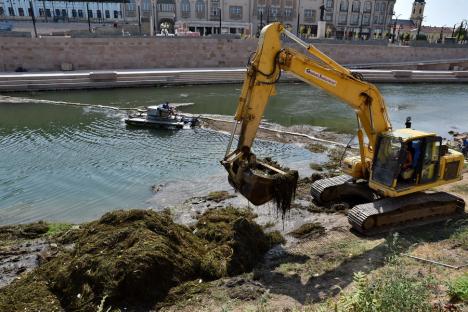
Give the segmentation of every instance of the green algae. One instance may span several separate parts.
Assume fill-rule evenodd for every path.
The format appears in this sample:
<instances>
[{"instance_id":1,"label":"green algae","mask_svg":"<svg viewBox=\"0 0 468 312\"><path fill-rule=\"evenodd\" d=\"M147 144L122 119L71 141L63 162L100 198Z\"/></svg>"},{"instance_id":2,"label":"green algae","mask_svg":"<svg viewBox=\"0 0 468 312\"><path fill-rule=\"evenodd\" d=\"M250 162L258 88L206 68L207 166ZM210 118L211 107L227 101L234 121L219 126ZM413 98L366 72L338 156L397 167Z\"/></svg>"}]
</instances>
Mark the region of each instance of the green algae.
<instances>
[{"instance_id":1,"label":"green algae","mask_svg":"<svg viewBox=\"0 0 468 312\"><path fill-rule=\"evenodd\" d=\"M100 219L70 230L59 237L60 251L54 258L44 263L34 271L0 290L0 311L16 310L37 311L48 305L50 311L96 311L105 296L105 311L109 308L132 309L152 308L166 297L171 288L196 279L213 280L225 276L235 275L252 269L274 242L253 220L256 216L248 210L240 210L230 207L217 210L212 209L201 215L194 229L174 223L168 213L159 213L148 210L115 211L103 215Z\"/></svg>"}]
</instances>

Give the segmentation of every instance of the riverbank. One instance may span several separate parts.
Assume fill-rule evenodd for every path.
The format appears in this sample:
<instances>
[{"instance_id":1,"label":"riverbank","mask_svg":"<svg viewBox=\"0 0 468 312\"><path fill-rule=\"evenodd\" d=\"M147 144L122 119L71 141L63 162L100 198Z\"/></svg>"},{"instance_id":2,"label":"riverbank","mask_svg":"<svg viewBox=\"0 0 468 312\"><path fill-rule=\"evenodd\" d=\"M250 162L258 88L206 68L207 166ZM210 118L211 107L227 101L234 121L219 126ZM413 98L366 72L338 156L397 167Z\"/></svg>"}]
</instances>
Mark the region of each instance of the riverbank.
<instances>
[{"instance_id":1,"label":"riverbank","mask_svg":"<svg viewBox=\"0 0 468 312\"><path fill-rule=\"evenodd\" d=\"M56 311L73 307L85 307L88 311L122 308L131 308L141 311L217 311L221 309L229 311L329 311L358 311L369 302L386 304L381 311L412 311L416 310L461 311L468 306L463 291L468 272L464 266L468 257L468 224L466 219L448 221L370 238L362 237L351 231L343 207L327 208L313 205L309 191L313 178L301 177L293 207L283 221L270 203L256 208L250 206L243 197L229 189L220 189L216 192L188 199L159 213L143 210L119 211L106 214L98 220L78 225L38 223L0 228L0 270L4 287L0 289L0 305L3 310L33 309L45 305ZM334 174L343 153L343 146L338 144L348 140L340 135L305 126L285 129L277 126L273 129L260 129L257 137L282 143L295 142L316 153L328 155L327 163L309 165L315 173L325 176ZM282 243L272 248L254 247L258 239L245 234L226 239L219 229L219 221L223 224L250 224L247 229L257 229L255 233L274 233L269 242ZM254 250L261 250L261 255L254 256L255 262L231 273L225 273L219 263L236 263L236 238L254 245L240 251L248 259ZM468 173L461 182L442 188L468 200ZM204 126L217 131L230 131L233 123L218 119L205 119ZM442 266L409 258L408 255L439 262L453 267ZM209 244L216 254L205 253L199 244ZM161 262L172 258L174 263L161 269ZM186 248L197 249L197 254L185 253ZM223 216L226 209L234 213L233 217ZM130 286L133 296L122 295ZM210 222L217 224L207 236ZM318 139L294 135L294 131ZM212 243L198 241L200 235ZM152 252L154 248L165 251L161 254ZM241 209L238 215L230 207ZM160 228L160 219L168 228ZM357 297L357 291L368 297ZM161 275L164 270L174 273ZM219 272L208 276L205 272ZM326 141L336 141L335 146Z\"/></svg>"},{"instance_id":2,"label":"riverbank","mask_svg":"<svg viewBox=\"0 0 468 312\"><path fill-rule=\"evenodd\" d=\"M106 70L61 72L63 71L49 72L23 73L0 73L0 92L40 91L49 90L95 89L155 86L168 86L191 85L242 83L245 75L245 68L199 68L197 69L167 69L127 70ZM468 71L400 70L356 69L352 72L360 73L366 81L377 83L468 83ZM290 74L286 72L281 78L280 82L298 82L299 80Z\"/></svg>"},{"instance_id":3,"label":"riverbank","mask_svg":"<svg viewBox=\"0 0 468 312\"><path fill-rule=\"evenodd\" d=\"M299 184L296 204L286 219L287 227L281 227L282 220L272 211L256 218L255 210L228 210L239 195L222 191L186 201L184 214L193 216L192 221L180 226L173 223L181 207L172 207L165 212L157 213L146 210L119 211L106 214L98 220L78 225L38 223L14 226L0 227L0 270L2 274L2 284L0 290L0 307L5 311L21 310L30 311L47 306L50 311L59 311L73 307L88 311L124 308L142 311L219 311L220 307L227 311L330 311L361 311L366 304L385 304L379 311L463 311L467 308L466 281L468 271L465 266L468 253L468 224L466 219L459 219L370 238L357 235L350 230L344 211L326 212L317 207L306 205L310 180L302 179ZM450 187L450 191L467 199L468 193L468 174L464 180ZM216 256L205 254L197 237L207 239ZM229 266L249 262L244 268L227 273L225 265L218 266L219 260ZM241 235L225 238L225 225ZM291 219L302 220L301 225L289 226ZM417 260L408 256L435 261L440 264ZM238 250L237 243L248 243L247 247ZM261 240L268 244L268 248L258 247ZM272 233L265 242L262 232ZM243 253L241 262L237 262L239 252ZM253 252L261 253L251 258Z\"/></svg>"}]
</instances>

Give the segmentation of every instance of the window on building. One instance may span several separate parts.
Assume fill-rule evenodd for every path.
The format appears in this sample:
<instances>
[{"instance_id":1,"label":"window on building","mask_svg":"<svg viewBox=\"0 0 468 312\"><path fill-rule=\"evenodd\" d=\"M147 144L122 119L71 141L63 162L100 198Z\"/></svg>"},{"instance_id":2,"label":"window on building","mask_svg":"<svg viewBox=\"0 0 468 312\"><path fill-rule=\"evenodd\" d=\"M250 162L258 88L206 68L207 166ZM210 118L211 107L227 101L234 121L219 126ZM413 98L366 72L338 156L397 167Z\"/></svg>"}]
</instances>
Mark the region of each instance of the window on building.
<instances>
[{"instance_id":1,"label":"window on building","mask_svg":"<svg viewBox=\"0 0 468 312\"><path fill-rule=\"evenodd\" d=\"M285 8L284 11L284 17L289 19L290 18L292 17L292 8Z\"/></svg>"},{"instance_id":2,"label":"window on building","mask_svg":"<svg viewBox=\"0 0 468 312\"><path fill-rule=\"evenodd\" d=\"M376 2L378 3L375 3L375 12L380 12L381 3L380 2Z\"/></svg>"},{"instance_id":3,"label":"window on building","mask_svg":"<svg viewBox=\"0 0 468 312\"><path fill-rule=\"evenodd\" d=\"M30 8L28 8L28 16L32 16L32 9Z\"/></svg>"},{"instance_id":4,"label":"window on building","mask_svg":"<svg viewBox=\"0 0 468 312\"><path fill-rule=\"evenodd\" d=\"M240 6L229 6L229 8L230 18L235 19L241 19L242 17L242 7Z\"/></svg>"},{"instance_id":5,"label":"window on building","mask_svg":"<svg viewBox=\"0 0 468 312\"><path fill-rule=\"evenodd\" d=\"M18 8L18 15L20 16L24 16L24 9L22 8Z\"/></svg>"},{"instance_id":6,"label":"window on building","mask_svg":"<svg viewBox=\"0 0 468 312\"><path fill-rule=\"evenodd\" d=\"M279 8L275 7L271 7L270 10L270 16L275 19L279 16Z\"/></svg>"},{"instance_id":7,"label":"window on building","mask_svg":"<svg viewBox=\"0 0 468 312\"><path fill-rule=\"evenodd\" d=\"M333 19L333 13L326 13L325 16L325 21L331 22Z\"/></svg>"},{"instance_id":8,"label":"window on building","mask_svg":"<svg viewBox=\"0 0 468 312\"><path fill-rule=\"evenodd\" d=\"M118 19L119 17L119 11L115 10L113 12L114 19Z\"/></svg>"},{"instance_id":9,"label":"window on building","mask_svg":"<svg viewBox=\"0 0 468 312\"><path fill-rule=\"evenodd\" d=\"M316 22L316 16L317 12L318 11L314 10L306 9L308 10L304 10L304 18L307 22L314 23Z\"/></svg>"},{"instance_id":10,"label":"window on building","mask_svg":"<svg viewBox=\"0 0 468 312\"><path fill-rule=\"evenodd\" d=\"M79 18L83 18L83 10L79 9L78 12L78 16Z\"/></svg>"},{"instance_id":11,"label":"window on building","mask_svg":"<svg viewBox=\"0 0 468 312\"><path fill-rule=\"evenodd\" d=\"M350 23L353 25L358 25L359 23L359 13L354 13L351 15L351 19Z\"/></svg>"},{"instance_id":12,"label":"window on building","mask_svg":"<svg viewBox=\"0 0 468 312\"><path fill-rule=\"evenodd\" d=\"M380 6L380 12L383 12L381 13L385 12L386 8L386 3L382 2Z\"/></svg>"},{"instance_id":13,"label":"window on building","mask_svg":"<svg viewBox=\"0 0 468 312\"><path fill-rule=\"evenodd\" d=\"M360 12L360 1L353 1L352 8L352 12Z\"/></svg>"},{"instance_id":14,"label":"window on building","mask_svg":"<svg viewBox=\"0 0 468 312\"><path fill-rule=\"evenodd\" d=\"M419 8L419 14L422 14L422 8Z\"/></svg>"},{"instance_id":15,"label":"window on building","mask_svg":"<svg viewBox=\"0 0 468 312\"><path fill-rule=\"evenodd\" d=\"M96 13L98 19L102 18L102 15L101 10L98 9Z\"/></svg>"},{"instance_id":16,"label":"window on building","mask_svg":"<svg viewBox=\"0 0 468 312\"><path fill-rule=\"evenodd\" d=\"M369 26L370 24L370 14L364 14L362 18L362 25Z\"/></svg>"},{"instance_id":17,"label":"window on building","mask_svg":"<svg viewBox=\"0 0 468 312\"><path fill-rule=\"evenodd\" d=\"M205 15L205 2L202 0L197 0L195 4L195 8L196 14L198 18L203 18Z\"/></svg>"},{"instance_id":18,"label":"window on building","mask_svg":"<svg viewBox=\"0 0 468 312\"><path fill-rule=\"evenodd\" d=\"M373 20L373 24L378 24L378 15L374 15Z\"/></svg>"},{"instance_id":19,"label":"window on building","mask_svg":"<svg viewBox=\"0 0 468 312\"><path fill-rule=\"evenodd\" d=\"M181 14L183 18L187 18L190 17L190 2L187 0L182 0L180 3Z\"/></svg>"},{"instance_id":20,"label":"window on building","mask_svg":"<svg viewBox=\"0 0 468 312\"><path fill-rule=\"evenodd\" d=\"M109 10L105 10L105 18L108 19L110 18L110 11Z\"/></svg>"},{"instance_id":21,"label":"window on building","mask_svg":"<svg viewBox=\"0 0 468 312\"><path fill-rule=\"evenodd\" d=\"M74 9L72 9L72 17L75 18L77 17L77 11Z\"/></svg>"},{"instance_id":22,"label":"window on building","mask_svg":"<svg viewBox=\"0 0 468 312\"><path fill-rule=\"evenodd\" d=\"M364 7L364 12L367 13L371 13L372 9L372 5L371 1L366 1Z\"/></svg>"},{"instance_id":23,"label":"window on building","mask_svg":"<svg viewBox=\"0 0 468 312\"><path fill-rule=\"evenodd\" d=\"M39 16L42 17L44 16L44 10L41 8L39 8Z\"/></svg>"},{"instance_id":24,"label":"window on building","mask_svg":"<svg viewBox=\"0 0 468 312\"><path fill-rule=\"evenodd\" d=\"M159 11L164 12L174 12L174 4L172 3L161 3L157 5L159 6L158 7Z\"/></svg>"},{"instance_id":25,"label":"window on building","mask_svg":"<svg viewBox=\"0 0 468 312\"><path fill-rule=\"evenodd\" d=\"M46 15L47 17L51 17L51 10L50 9L46 9Z\"/></svg>"},{"instance_id":26,"label":"window on building","mask_svg":"<svg viewBox=\"0 0 468 312\"><path fill-rule=\"evenodd\" d=\"M92 10L88 10L88 16L89 18L93 18L93 11Z\"/></svg>"},{"instance_id":27,"label":"window on building","mask_svg":"<svg viewBox=\"0 0 468 312\"><path fill-rule=\"evenodd\" d=\"M68 17L68 13L66 9L62 9L62 16L64 17Z\"/></svg>"},{"instance_id":28,"label":"window on building","mask_svg":"<svg viewBox=\"0 0 468 312\"><path fill-rule=\"evenodd\" d=\"M333 0L327 0L325 5L327 9L329 9L333 8Z\"/></svg>"},{"instance_id":29,"label":"window on building","mask_svg":"<svg viewBox=\"0 0 468 312\"><path fill-rule=\"evenodd\" d=\"M0 7L0 16L4 16L4 8L2 7Z\"/></svg>"},{"instance_id":30,"label":"window on building","mask_svg":"<svg viewBox=\"0 0 468 312\"><path fill-rule=\"evenodd\" d=\"M213 8L212 6L211 15L214 16L218 16L220 15L219 8L215 7L217 8Z\"/></svg>"},{"instance_id":31,"label":"window on building","mask_svg":"<svg viewBox=\"0 0 468 312\"><path fill-rule=\"evenodd\" d=\"M15 16L15 13L13 7L9 7L8 9L9 13L9 16Z\"/></svg>"},{"instance_id":32,"label":"window on building","mask_svg":"<svg viewBox=\"0 0 468 312\"><path fill-rule=\"evenodd\" d=\"M340 15L339 13L339 18L338 23L343 25L347 24L347 13L341 13Z\"/></svg>"},{"instance_id":33,"label":"window on building","mask_svg":"<svg viewBox=\"0 0 468 312\"><path fill-rule=\"evenodd\" d=\"M55 9L55 16L60 16L60 10L59 9Z\"/></svg>"},{"instance_id":34,"label":"window on building","mask_svg":"<svg viewBox=\"0 0 468 312\"><path fill-rule=\"evenodd\" d=\"M348 10L348 0L341 0L340 5L340 11L347 12Z\"/></svg>"},{"instance_id":35,"label":"window on building","mask_svg":"<svg viewBox=\"0 0 468 312\"><path fill-rule=\"evenodd\" d=\"M385 15L380 15L379 18L379 22L377 22L381 25L383 25L385 22Z\"/></svg>"}]
</instances>

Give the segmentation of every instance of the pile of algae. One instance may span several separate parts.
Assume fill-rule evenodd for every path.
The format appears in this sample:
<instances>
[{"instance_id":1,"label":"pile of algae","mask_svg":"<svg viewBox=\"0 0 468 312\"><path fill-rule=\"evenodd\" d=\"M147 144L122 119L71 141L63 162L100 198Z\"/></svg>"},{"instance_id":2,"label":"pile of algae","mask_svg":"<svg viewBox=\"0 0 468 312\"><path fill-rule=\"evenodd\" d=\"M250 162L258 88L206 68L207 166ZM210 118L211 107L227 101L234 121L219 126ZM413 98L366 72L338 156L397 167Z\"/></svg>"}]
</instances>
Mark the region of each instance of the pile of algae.
<instances>
[{"instance_id":1,"label":"pile of algae","mask_svg":"<svg viewBox=\"0 0 468 312\"><path fill-rule=\"evenodd\" d=\"M260 260L262 256L275 242L253 221L254 215L248 211L231 208L225 208L217 210L210 210L201 216L197 224L192 228L176 224L172 220L170 214L144 210L117 211L106 214L96 221L83 225L78 229L67 233L59 239L62 247L58 255L27 275L0 290L0 311L37 311L41 310L54 311L96 311L99 307L104 308L137 310L151 308L164 299L170 289L184 282L200 279L211 280L248 271Z\"/></svg>"}]
</instances>

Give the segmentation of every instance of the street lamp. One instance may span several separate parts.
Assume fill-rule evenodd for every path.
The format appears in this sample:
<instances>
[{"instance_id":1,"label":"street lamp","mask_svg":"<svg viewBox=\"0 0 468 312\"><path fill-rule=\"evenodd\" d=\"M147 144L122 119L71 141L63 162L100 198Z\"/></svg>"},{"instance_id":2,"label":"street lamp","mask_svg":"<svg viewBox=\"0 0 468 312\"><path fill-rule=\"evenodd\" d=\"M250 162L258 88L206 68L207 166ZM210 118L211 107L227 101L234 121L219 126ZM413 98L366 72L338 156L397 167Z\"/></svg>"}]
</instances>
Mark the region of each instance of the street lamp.
<instances>
[{"instance_id":1,"label":"street lamp","mask_svg":"<svg viewBox=\"0 0 468 312\"><path fill-rule=\"evenodd\" d=\"M300 4L300 0L298 2L298 8L297 23L297 31L296 33L299 38L299 34L300 20L300 11L301 9Z\"/></svg>"},{"instance_id":2,"label":"street lamp","mask_svg":"<svg viewBox=\"0 0 468 312\"><path fill-rule=\"evenodd\" d=\"M35 36L37 39L37 36L36 21L35 17L33 5L31 0L29 0L30 9L31 13L31 16L33 24Z\"/></svg>"},{"instance_id":3,"label":"street lamp","mask_svg":"<svg viewBox=\"0 0 468 312\"><path fill-rule=\"evenodd\" d=\"M222 20L221 13L222 12L220 7L219 9L218 7L219 13L219 34L221 35L222 24Z\"/></svg>"},{"instance_id":4,"label":"street lamp","mask_svg":"<svg viewBox=\"0 0 468 312\"><path fill-rule=\"evenodd\" d=\"M443 41L443 34L444 28L446 25L445 23L441 28L439 41L440 41L441 44Z\"/></svg>"},{"instance_id":5,"label":"street lamp","mask_svg":"<svg viewBox=\"0 0 468 312\"><path fill-rule=\"evenodd\" d=\"M394 44L395 40L396 26L398 18L399 17L403 14L399 14L399 15L395 17L393 28L392 42L390 43ZM396 14L394 11L393 16L397 15Z\"/></svg>"}]
</instances>

